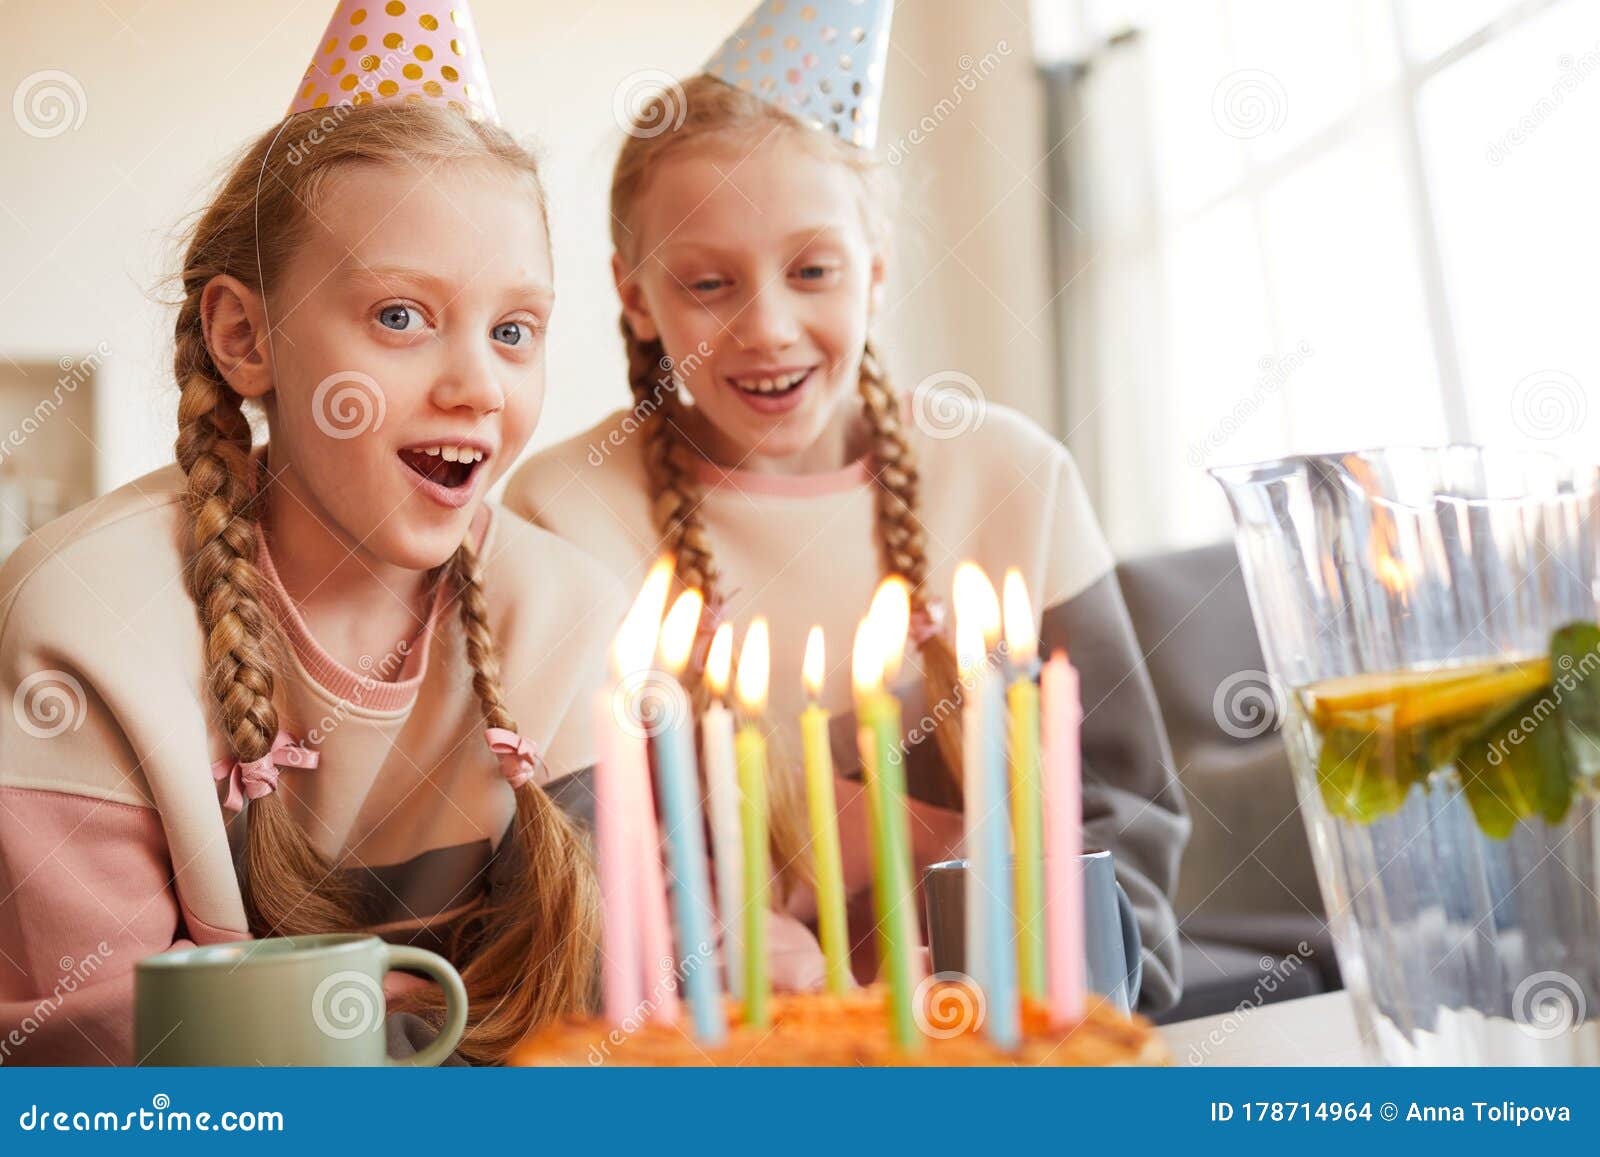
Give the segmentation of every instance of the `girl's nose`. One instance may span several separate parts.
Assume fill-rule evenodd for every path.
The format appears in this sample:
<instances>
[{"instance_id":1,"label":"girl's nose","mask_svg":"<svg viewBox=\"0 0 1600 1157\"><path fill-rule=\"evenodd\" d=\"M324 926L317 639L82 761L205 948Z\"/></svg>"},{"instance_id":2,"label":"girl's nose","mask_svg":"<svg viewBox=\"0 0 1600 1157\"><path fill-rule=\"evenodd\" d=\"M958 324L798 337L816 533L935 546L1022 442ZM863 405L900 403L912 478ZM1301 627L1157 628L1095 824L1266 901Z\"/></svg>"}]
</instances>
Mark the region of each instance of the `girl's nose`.
<instances>
[{"instance_id":1,"label":"girl's nose","mask_svg":"<svg viewBox=\"0 0 1600 1157\"><path fill-rule=\"evenodd\" d=\"M800 330L798 322L786 299L785 288L780 278L777 284L761 287L746 302L730 326L731 335L742 349L785 349L799 340Z\"/></svg>"},{"instance_id":2,"label":"girl's nose","mask_svg":"<svg viewBox=\"0 0 1600 1157\"><path fill-rule=\"evenodd\" d=\"M444 410L466 409L478 414L489 414L503 409L506 403L506 392L499 379L485 341L470 340L453 343L447 354L447 363L436 379L431 392L435 405Z\"/></svg>"}]
</instances>

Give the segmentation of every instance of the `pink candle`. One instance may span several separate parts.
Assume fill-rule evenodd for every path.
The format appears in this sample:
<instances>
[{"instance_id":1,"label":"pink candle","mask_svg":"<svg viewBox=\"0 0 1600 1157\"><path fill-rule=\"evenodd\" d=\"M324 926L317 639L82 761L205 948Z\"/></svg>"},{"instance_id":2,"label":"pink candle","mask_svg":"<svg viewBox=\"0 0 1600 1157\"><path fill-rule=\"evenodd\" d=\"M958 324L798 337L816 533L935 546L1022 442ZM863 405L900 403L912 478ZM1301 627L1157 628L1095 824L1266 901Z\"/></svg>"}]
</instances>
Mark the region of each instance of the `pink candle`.
<instances>
[{"instance_id":1,"label":"pink candle","mask_svg":"<svg viewBox=\"0 0 1600 1157\"><path fill-rule=\"evenodd\" d=\"M1080 744L1081 706L1078 677L1063 651L1056 650L1041 671L1041 724L1043 736L1044 820L1046 847L1046 927L1048 939L1048 992L1052 1025L1065 1028L1083 1016L1086 1006L1083 882L1080 859L1082 851L1081 753Z\"/></svg>"},{"instance_id":2,"label":"pink candle","mask_svg":"<svg viewBox=\"0 0 1600 1157\"><path fill-rule=\"evenodd\" d=\"M608 689L596 695L593 719L596 749L596 847L602 904L602 994L605 1018L616 1027L637 1013L642 1002L644 974L640 959L637 892L638 873L634 853L639 845L629 831L628 783L617 757L616 741L621 738L612 705L612 693Z\"/></svg>"},{"instance_id":3,"label":"pink candle","mask_svg":"<svg viewBox=\"0 0 1600 1157\"><path fill-rule=\"evenodd\" d=\"M617 737L630 794L631 827L639 857L637 880L641 926L641 945L645 998L651 1016L665 1024L677 1024L680 1014L673 940L670 927L661 858L662 848L654 801L645 737L625 731Z\"/></svg>"}]
</instances>

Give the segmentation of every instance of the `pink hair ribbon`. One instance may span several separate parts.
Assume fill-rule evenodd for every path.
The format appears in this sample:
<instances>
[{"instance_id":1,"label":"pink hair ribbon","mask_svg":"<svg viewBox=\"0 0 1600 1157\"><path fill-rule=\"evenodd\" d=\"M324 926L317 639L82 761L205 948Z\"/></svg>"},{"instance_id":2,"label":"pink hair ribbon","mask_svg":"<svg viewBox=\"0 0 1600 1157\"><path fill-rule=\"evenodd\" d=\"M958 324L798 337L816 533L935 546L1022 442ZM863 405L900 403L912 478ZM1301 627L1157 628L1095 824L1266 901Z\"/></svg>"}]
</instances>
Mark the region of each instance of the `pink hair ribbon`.
<instances>
[{"instance_id":1,"label":"pink hair ribbon","mask_svg":"<svg viewBox=\"0 0 1600 1157\"><path fill-rule=\"evenodd\" d=\"M506 728L490 727L484 733L490 750L498 757L501 771L507 782L514 789L519 788L534 778L541 763L535 746L517 732Z\"/></svg>"},{"instance_id":2,"label":"pink hair ribbon","mask_svg":"<svg viewBox=\"0 0 1600 1157\"><path fill-rule=\"evenodd\" d=\"M909 626L909 639L920 649L933 639L939 637L944 633L946 622L946 609L944 600L937 598L927 600L913 609Z\"/></svg>"},{"instance_id":3,"label":"pink hair ribbon","mask_svg":"<svg viewBox=\"0 0 1600 1157\"><path fill-rule=\"evenodd\" d=\"M245 797L254 800L272 793L277 789L280 767L315 769L319 761L319 753L302 746L286 732L280 729L268 753L259 759L247 763L236 760L217 760L212 765L213 780L217 782L228 781L229 789L223 806L230 812L240 812Z\"/></svg>"}]
</instances>

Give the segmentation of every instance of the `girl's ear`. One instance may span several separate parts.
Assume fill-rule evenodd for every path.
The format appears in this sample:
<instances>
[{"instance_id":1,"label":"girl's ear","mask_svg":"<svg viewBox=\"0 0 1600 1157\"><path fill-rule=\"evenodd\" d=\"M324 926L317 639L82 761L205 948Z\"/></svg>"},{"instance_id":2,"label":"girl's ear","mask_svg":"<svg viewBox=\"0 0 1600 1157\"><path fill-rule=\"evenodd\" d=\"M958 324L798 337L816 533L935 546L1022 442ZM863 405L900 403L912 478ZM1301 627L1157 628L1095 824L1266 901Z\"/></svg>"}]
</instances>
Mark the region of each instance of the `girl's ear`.
<instances>
[{"instance_id":1,"label":"girl's ear","mask_svg":"<svg viewBox=\"0 0 1600 1157\"><path fill-rule=\"evenodd\" d=\"M231 275L218 275L210 280L202 291L200 311L206 345L214 364L231 387L243 397L259 398L272 391L273 386L270 357L266 339L266 317L261 295Z\"/></svg>"},{"instance_id":2,"label":"girl's ear","mask_svg":"<svg viewBox=\"0 0 1600 1157\"><path fill-rule=\"evenodd\" d=\"M883 308L886 295L886 257L880 250L873 254L869 275L869 305L868 312L869 318L876 318Z\"/></svg>"},{"instance_id":3,"label":"girl's ear","mask_svg":"<svg viewBox=\"0 0 1600 1157\"><path fill-rule=\"evenodd\" d=\"M612 265L614 280L625 317L636 339L640 341L652 341L659 339L659 332L649 312L639 277L626 266L620 254L613 254Z\"/></svg>"}]
</instances>

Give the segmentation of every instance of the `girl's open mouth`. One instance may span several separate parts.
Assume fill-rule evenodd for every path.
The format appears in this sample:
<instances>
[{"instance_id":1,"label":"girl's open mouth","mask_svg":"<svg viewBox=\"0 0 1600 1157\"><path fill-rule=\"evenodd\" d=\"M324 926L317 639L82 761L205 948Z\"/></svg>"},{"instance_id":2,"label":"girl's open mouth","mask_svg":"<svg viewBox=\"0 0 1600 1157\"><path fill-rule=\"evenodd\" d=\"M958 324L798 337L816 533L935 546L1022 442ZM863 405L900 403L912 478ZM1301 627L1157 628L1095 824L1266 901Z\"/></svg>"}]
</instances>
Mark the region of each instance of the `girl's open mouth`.
<instances>
[{"instance_id":1,"label":"girl's open mouth","mask_svg":"<svg viewBox=\"0 0 1600 1157\"><path fill-rule=\"evenodd\" d=\"M464 503L474 489L472 482L488 455L486 451L472 447L439 444L406 448L398 452L399 459L427 485L425 489L444 504L454 506Z\"/></svg>"},{"instance_id":2,"label":"girl's open mouth","mask_svg":"<svg viewBox=\"0 0 1600 1157\"><path fill-rule=\"evenodd\" d=\"M787 395L798 389L809 379L815 367L767 377L746 376L735 378L728 378L729 383L736 389L743 393L765 398L775 398Z\"/></svg>"},{"instance_id":3,"label":"girl's open mouth","mask_svg":"<svg viewBox=\"0 0 1600 1157\"><path fill-rule=\"evenodd\" d=\"M736 377L728 376L723 379L742 401L758 412L767 415L776 415L792 410L801 403L805 389L815 375L816 366L791 370L762 375L747 374Z\"/></svg>"}]
</instances>

